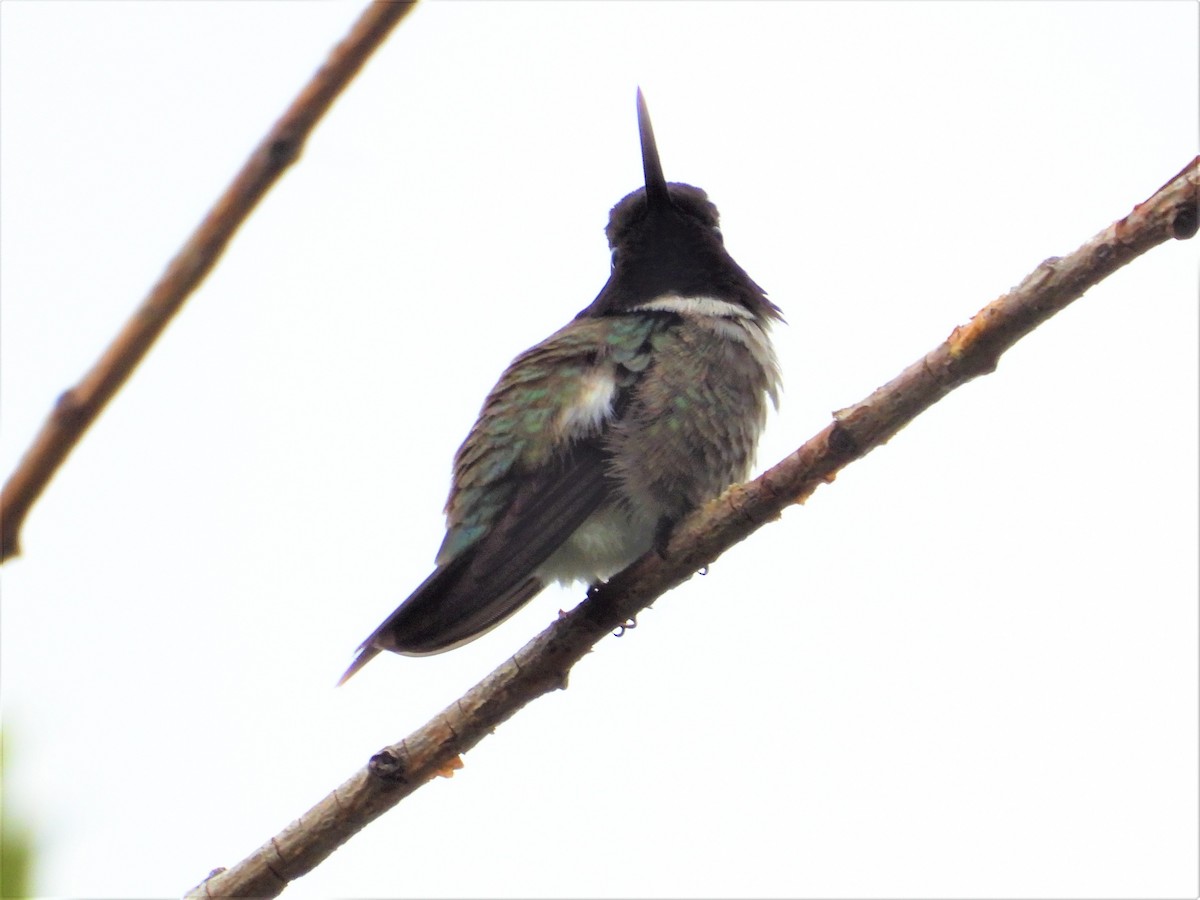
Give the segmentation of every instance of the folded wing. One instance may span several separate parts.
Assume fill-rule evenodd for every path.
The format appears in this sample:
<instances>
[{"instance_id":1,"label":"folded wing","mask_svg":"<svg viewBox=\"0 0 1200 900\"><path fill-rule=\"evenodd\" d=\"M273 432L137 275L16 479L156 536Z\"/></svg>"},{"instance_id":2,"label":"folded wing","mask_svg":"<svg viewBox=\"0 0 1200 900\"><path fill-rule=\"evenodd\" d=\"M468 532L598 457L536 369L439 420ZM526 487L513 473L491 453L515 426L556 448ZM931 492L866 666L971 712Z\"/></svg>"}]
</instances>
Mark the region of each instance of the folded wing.
<instances>
[{"instance_id":1,"label":"folded wing","mask_svg":"<svg viewBox=\"0 0 1200 900\"><path fill-rule=\"evenodd\" d=\"M621 416L627 396L649 362L651 336L669 323L666 317L578 320L514 360L489 396L478 419L456 457L454 483L447 505L448 532L437 557L438 567L360 646L357 658L339 682L343 683L383 649L408 655L434 654L465 643L501 622L544 587L534 573L609 496L611 488L604 442L606 430Z\"/></svg>"}]
</instances>

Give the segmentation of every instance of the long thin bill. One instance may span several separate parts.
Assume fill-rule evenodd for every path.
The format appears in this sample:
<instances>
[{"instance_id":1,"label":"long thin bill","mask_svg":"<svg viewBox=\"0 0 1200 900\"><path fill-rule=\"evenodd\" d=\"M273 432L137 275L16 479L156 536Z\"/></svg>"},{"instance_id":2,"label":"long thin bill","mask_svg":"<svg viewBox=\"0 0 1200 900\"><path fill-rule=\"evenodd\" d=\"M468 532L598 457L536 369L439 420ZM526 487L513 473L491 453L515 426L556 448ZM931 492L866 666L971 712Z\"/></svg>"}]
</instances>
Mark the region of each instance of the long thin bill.
<instances>
[{"instance_id":1,"label":"long thin bill","mask_svg":"<svg viewBox=\"0 0 1200 900\"><path fill-rule=\"evenodd\" d=\"M669 205L669 195L644 95L639 87L637 93L638 121L642 150L645 184L648 205L652 207Z\"/></svg>"}]
</instances>

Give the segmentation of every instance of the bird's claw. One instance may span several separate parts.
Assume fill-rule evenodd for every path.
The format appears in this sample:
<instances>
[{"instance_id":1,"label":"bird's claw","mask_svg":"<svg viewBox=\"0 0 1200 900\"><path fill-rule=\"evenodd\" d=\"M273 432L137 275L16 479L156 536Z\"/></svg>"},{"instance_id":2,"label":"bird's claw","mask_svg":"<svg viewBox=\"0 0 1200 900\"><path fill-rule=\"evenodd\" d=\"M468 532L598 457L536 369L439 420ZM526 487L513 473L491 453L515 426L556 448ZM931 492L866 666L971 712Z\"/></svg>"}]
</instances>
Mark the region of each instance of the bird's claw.
<instances>
[{"instance_id":1,"label":"bird's claw","mask_svg":"<svg viewBox=\"0 0 1200 900\"><path fill-rule=\"evenodd\" d=\"M617 628L613 633L615 637L622 637L626 631L632 630L637 627L637 622L635 617L629 619L625 622L617 626Z\"/></svg>"}]
</instances>

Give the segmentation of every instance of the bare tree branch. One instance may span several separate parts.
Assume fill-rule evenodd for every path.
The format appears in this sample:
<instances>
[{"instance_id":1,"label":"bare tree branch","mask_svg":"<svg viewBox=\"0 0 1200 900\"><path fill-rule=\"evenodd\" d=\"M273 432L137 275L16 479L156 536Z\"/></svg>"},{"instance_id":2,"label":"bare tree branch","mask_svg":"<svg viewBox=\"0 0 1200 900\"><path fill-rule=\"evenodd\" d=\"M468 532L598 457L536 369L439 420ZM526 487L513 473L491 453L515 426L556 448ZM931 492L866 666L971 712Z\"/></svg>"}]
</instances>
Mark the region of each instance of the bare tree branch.
<instances>
[{"instance_id":1,"label":"bare tree branch","mask_svg":"<svg viewBox=\"0 0 1200 900\"><path fill-rule=\"evenodd\" d=\"M801 503L846 465L887 441L920 413L962 384L994 370L1001 355L1021 338L1125 264L1170 238L1189 239L1197 233L1200 190L1199 156L1145 202L1066 257L1046 259L1018 287L988 304L942 343L860 403L838 412L826 428L754 481L733 487L679 524L663 556L652 551L589 595L438 716L403 740L376 753L366 766L234 868L218 870L188 893L189 898L279 895L289 882L311 871L345 841L429 780L460 765L458 758L535 697L566 686L569 670L606 634L635 616L661 594L684 581L794 503Z\"/></svg>"},{"instance_id":2,"label":"bare tree branch","mask_svg":"<svg viewBox=\"0 0 1200 900\"><path fill-rule=\"evenodd\" d=\"M30 509L83 434L131 374L175 314L216 263L234 233L288 166L297 160L306 139L333 102L394 27L410 10L415 3L381 0L370 5L277 122L273 126L140 305L80 383L60 395L43 426L0 493L0 563L20 553L20 529Z\"/></svg>"}]
</instances>

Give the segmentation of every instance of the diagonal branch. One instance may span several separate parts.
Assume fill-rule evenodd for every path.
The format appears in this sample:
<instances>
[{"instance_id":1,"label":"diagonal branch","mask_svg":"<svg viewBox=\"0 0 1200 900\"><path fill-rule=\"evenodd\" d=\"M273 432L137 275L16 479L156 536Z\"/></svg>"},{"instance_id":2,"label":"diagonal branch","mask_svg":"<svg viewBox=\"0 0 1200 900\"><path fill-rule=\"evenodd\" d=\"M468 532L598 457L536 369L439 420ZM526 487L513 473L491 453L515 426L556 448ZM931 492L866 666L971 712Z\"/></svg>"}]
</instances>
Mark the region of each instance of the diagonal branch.
<instances>
[{"instance_id":1,"label":"diagonal branch","mask_svg":"<svg viewBox=\"0 0 1200 900\"><path fill-rule=\"evenodd\" d=\"M995 369L1000 356L1021 338L1118 269L1168 238L1189 239L1197 233L1200 190L1199 156L1145 202L1066 257L1046 259L1018 287L988 304L964 326L956 327L945 341L860 403L835 413L831 424L753 482L735 486L679 524L663 556L651 552L598 588L447 709L407 738L378 752L365 767L235 867L217 871L187 894L189 898L279 895L289 882L311 871L345 841L429 780L458 766L458 755L467 751L532 699L566 685L569 671L603 636L635 616L661 594L679 584L794 503L802 503L820 484L830 482L843 467L887 441L918 415L954 389Z\"/></svg>"},{"instance_id":2,"label":"diagonal branch","mask_svg":"<svg viewBox=\"0 0 1200 900\"><path fill-rule=\"evenodd\" d=\"M20 553L20 530L29 511L80 438L134 370L183 303L215 265L234 233L288 166L297 160L306 139L332 103L415 2L378 1L369 6L257 147L137 309L80 383L61 394L35 439L0 492L0 563Z\"/></svg>"}]
</instances>

